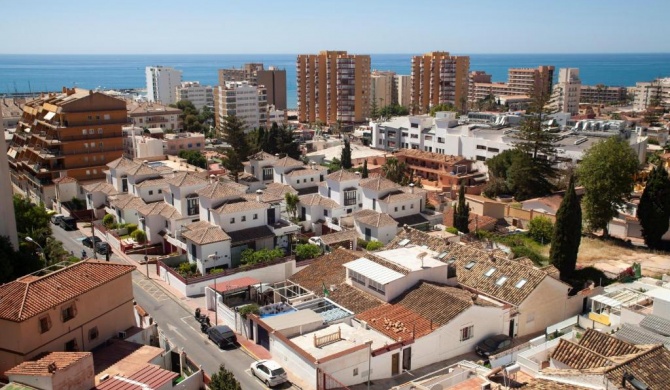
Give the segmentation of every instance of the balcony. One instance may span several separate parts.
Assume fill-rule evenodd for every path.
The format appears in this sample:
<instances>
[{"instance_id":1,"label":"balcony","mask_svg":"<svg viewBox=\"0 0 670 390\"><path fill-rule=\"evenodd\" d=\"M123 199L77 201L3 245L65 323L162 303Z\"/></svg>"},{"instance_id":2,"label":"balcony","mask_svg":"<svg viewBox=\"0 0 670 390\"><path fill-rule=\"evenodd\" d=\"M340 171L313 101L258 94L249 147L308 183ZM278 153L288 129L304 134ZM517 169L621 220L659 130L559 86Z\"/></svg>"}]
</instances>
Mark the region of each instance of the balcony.
<instances>
[{"instance_id":1,"label":"balcony","mask_svg":"<svg viewBox=\"0 0 670 390\"><path fill-rule=\"evenodd\" d=\"M293 224L290 222L283 219L280 219L273 224L275 225L267 225L274 234L279 237L284 235L296 233L300 231L300 226Z\"/></svg>"}]
</instances>

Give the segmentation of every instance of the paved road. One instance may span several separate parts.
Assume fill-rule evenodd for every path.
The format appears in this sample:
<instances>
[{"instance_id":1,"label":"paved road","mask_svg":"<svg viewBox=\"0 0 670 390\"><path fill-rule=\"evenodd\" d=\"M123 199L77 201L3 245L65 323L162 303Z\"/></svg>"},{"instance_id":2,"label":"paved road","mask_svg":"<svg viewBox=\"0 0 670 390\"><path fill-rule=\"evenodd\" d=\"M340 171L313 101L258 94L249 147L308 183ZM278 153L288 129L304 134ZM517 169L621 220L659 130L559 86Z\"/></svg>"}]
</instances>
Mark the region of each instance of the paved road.
<instances>
[{"instance_id":1,"label":"paved road","mask_svg":"<svg viewBox=\"0 0 670 390\"><path fill-rule=\"evenodd\" d=\"M261 382L250 374L249 367L254 360L242 350L238 348L226 350L221 350L211 342L207 338L200 330L199 323L194 319L193 314L179 302L177 298L167 292L156 283L147 279L140 273L136 271L132 273L134 297L137 303L145 309L157 323L161 332L163 332L173 345L184 350L193 362L201 366L208 375L212 375L217 372L220 364L225 364L226 368L233 372L243 389L268 389ZM66 250L72 251L79 257L82 249L86 249L88 255L92 257L92 250L82 245L81 241L85 236L79 231L65 231L59 227L52 225L54 238L60 240ZM110 257L113 262L126 263L125 259L115 254ZM276 388L290 388L289 383ZM98 255L99 259L105 257Z\"/></svg>"}]
</instances>

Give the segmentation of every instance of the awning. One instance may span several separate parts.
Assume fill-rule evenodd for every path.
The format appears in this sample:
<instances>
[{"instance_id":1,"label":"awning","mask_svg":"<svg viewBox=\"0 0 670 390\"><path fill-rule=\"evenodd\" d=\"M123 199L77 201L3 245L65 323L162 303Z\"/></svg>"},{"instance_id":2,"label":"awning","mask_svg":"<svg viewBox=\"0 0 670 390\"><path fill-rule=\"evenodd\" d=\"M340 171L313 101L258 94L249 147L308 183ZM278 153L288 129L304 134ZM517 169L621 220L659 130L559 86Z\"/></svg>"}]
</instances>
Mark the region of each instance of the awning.
<instances>
[{"instance_id":1,"label":"awning","mask_svg":"<svg viewBox=\"0 0 670 390\"><path fill-rule=\"evenodd\" d=\"M52 120L54 118L55 114L54 112L49 112L44 116L44 120Z\"/></svg>"},{"instance_id":2,"label":"awning","mask_svg":"<svg viewBox=\"0 0 670 390\"><path fill-rule=\"evenodd\" d=\"M595 302L597 302L610 307L619 307L623 304L621 302L615 299L608 297L604 295L597 295L599 296L592 297L591 300Z\"/></svg>"},{"instance_id":3,"label":"awning","mask_svg":"<svg viewBox=\"0 0 670 390\"><path fill-rule=\"evenodd\" d=\"M261 282L257 279L249 277L243 277L236 279L232 280L220 281L215 281L215 283L208 286L210 288L221 293L242 289L255 285Z\"/></svg>"}]
</instances>

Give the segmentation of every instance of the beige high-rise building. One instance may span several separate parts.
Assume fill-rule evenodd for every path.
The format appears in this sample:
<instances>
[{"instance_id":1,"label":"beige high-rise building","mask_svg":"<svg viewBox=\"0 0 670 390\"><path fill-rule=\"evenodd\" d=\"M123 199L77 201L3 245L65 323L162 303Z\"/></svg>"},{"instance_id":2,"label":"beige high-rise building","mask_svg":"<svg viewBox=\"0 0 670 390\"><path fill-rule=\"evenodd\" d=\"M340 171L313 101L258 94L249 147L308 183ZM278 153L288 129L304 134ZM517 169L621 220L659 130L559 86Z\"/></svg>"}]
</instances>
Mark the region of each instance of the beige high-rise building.
<instances>
[{"instance_id":1,"label":"beige high-rise building","mask_svg":"<svg viewBox=\"0 0 670 390\"><path fill-rule=\"evenodd\" d=\"M286 110L287 108L286 69L280 69L270 66L268 70L261 69L256 72L257 80L256 85L265 87L267 94L267 104L275 106L275 110Z\"/></svg>"},{"instance_id":2,"label":"beige high-rise building","mask_svg":"<svg viewBox=\"0 0 670 390\"><path fill-rule=\"evenodd\" d=\"M393 101L403 107L409 108L411 104L411 90L412 84L410 75L395 75L394 78L395 88L397 101Z\"/></svg>"},{"instance_id":3,"label":"beige high-rise building","mask_svg":"<svg viewBox=\"0 0 670 390\"><path fill-rule=\"evenodd\" d=\"M19 249L15 215L14 213L12 183L10 179L7 151L7 147L4 134L4 128L2 112L0 108L0 131L2 134L0 141L0 166L0 209L4 211L3 222L0 226L0 236L7 236L15 250Z\"/></svg>"},{"instance_id":4,"label":"beige high-rise building","mask_svg":"<svg viewBox=\"0 0 670 390\"><path fill-rule=\"evenodd\" d=\"M230 69L219 69L218 73L219 79L219 85L224 87L226 82L231 82L246 81L252 85L256 85L257 83L258 72L264 69L263 63L246 63L242 68L238 69L234 68Z\"/></svg>"},{"instance_id":5,"label":"beige high-rise building","mask_svg":"<svg viewBox=\"0 0 670 390\"><path fill-rule=\"evenodd\" d=\"M322 51L315 55L298 55L296 63L296 69L298 104L298 118L300 122L314 122L318 120L327 124L332 124L338 121L346 123L361 122L365 121L368 116L371 102L371 92L370 55L351 55L344 51Z\"/></svg>"},{"instance_id":6,"label":"beige high-rise building","mask_svg":"<svg viewBox=\"0 0 670 390\"><path fill-rule=\"evenodd\" d=\"M551 107L559 112L565 112L574 115L578 114L581 89L581 81L579 77L579 69L575 68L561 68L559 71L558 83L554 86L550 107Z\"/></svg>"},{"instance_id":7,"label":"beige high-rise building","mask_svg":"<svg viewBox=\"0 0 670 390\"><path fill-rule=\"evenodd\" d=\"M554 72L554 66L539 66L536 68L510 68L508 71L508 86L512 95L536 95L542 92L550 94L552 90L552 84Z\"/></svg>"},{"instance_id":8,"label":"beige high-rise building","mask_svg":"<svg viewBox=\"0 0 670 390\"><path fill-rule=\"evenodd\" d=\"M395 72L389 71L380 71L374 70L371 75L371 92L372 98L370 104L376 103L378 108L384 107L393 103L397 100L395 97L395 89L394 80Z\"/></svg>"},{"instance_id":9,"label":"beige high-rise building","mask_svg":"<svg viewBox=\"0 0 670 390\"><path fill-rule=\"evenodd\" d=\"M224 118L231 115L235 115L242 120L245 125L245 132L248 132L261 125L265 125L267 120L267 99L265 87L256 86L246 81L238 81L236 82L226 82L224 86L219 86L214 89L214 107L215 125L217 129L221 130Z\"/></svg>"},{"instance_id":10,"label":"beige high-rise building","mask_svg":"<svg viewBox=\"0 0 670 390\"><path fill-rule=\"evenodd\" d=\"M452 104L456 106L465 108L468 96L469 68L469 56L452 56L447 52L431 52L426 54L413 57L411 65L412 88L411 95L411 110L414 114L428 112L431 107L441 104Z\"/></svg>"}]
</instances>

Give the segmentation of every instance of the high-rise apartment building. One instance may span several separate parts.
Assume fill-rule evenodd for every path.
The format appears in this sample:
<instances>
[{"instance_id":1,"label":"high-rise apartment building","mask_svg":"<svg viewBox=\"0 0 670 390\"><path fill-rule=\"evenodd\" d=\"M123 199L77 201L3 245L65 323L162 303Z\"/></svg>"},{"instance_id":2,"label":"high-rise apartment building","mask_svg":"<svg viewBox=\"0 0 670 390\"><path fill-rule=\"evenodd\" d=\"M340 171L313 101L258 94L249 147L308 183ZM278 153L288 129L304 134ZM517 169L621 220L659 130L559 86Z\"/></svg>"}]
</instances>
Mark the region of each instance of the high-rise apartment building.
<instances>
[{"instance_id":1,"label":"high-rise apartment building","mask_svg":"<svg viewBox=\"0 0 670 390\"><path fill-rule=\"evenodd\" d=\"M13 181L34 199L43 201L50 208L56 193L53 180L63 176L69 176L81 182L103 179L107 163L121 157L123 150L122 126L127 123L126 101L101 93L88 90L63 88L62 93L49 93L26 103L23 110L23 114L8 153Z\"/></svg>"},{"instance_id":2,"label":"high-rise apartment building","mask_svg":"<svg viewBox=\"0 0 670 390\"><path fill-rule=\"evenodd\" d=\"M218 74L219 82L219 86L225 86L225 82L230 82L245 81L255 86L257 82L258 72L264 69L263 63L246 63L242 68L238 69L234 68L230 69L219 69Z\"/></svg>"},{"instance_id":3,"label":"high-rise apartment building","mask_svg":"<svg viewBox=\"0 0 670 390\"><path fill-rule=\"evenodd\" d=\"M576 115L579 111L579 106L581 87L581 81L579 77L579 69L575 68L561 68L559 71L558 83L553 88L553 92L550 106L559 112L564 112Z\"/></svg>"},{"instance_id":4,"label":"high-rise apartment building","mask_svg":"<svg viewBox=\"0 0 670 390\"><path fill-rule=\"evenodd\" d=\"M431 52L426 54L413 57L411 65L412 88L411 95L411 109L413 113L426 113L431 107L442 104L452 104L460 108L466 106L468 96L469 56L453 56L446 52Z\"/></svg>"},{"instance_id":5,"label":"high-rise apartment building","mask_svg":"<svg viewBox=\"0 0 670 390\"><path fill-rule=\"evenodd\" d=\"M550 94L552 90L552 86L554 71L554 66L539 66L536 68L510 68L508 71L508 81L509 93L512 95L537 95L542 92L546 94Z\"/></svg>"},{"instance_id":6,"label":"high-rise apartment building","mask_svg":"<svg viewBox=\"0 0 670 390\"><path fill-rule=\"evenodd\" d=\"M182 83L182 72L173 68L160 66L154 66L152 67L146 67L147 98L149 102L159 102L166 105L177 103L176 92L176 87Z\"/></svg>"},{"instance_id":7,"label":"high-rise apartment building","mask_svg":"<svg viewBox=\"0 0 670 390\"><path fill-rule=\"evenodd\" d=\"M632 88L634 92L634 110L639 111L644 111L650 106L660 106L666 108L670 108L670 78L661 78L650 82L637 82L635 87Z\"/></svg>"},{"instance_id":8,"label":"high-rise apartment building","mask_svg":"<svg viewBox=\"0 0 670 390\"><path fill-rule=\"evenodd\" d=\"M600 85L582 85L580 91L580 103L609 104L625 103L628 98L628 92L626 87L621 87L607 86L599 84Z\"/></svg>"},{"instance_id":9,"label":"high-rise apartment building","mask_svg":"<svg viewBox=\"0 0 670 390\"><path fill-rule=\"evenodd\" d=\"M267 93L267 103L274 106L276 110L286 110L287 108L286 69L280 69L270 66L267 70L263 69L257 71L257 80L256 85L264 87Z\"/></svg>"},{"instance_id":10,"label":"high-rise apartment building","mask_svg":"<svg viewBox=\"0 0 670 390\"><path fill-rule=\"evenodd\" d=\"M395 72L387 71L380 71L374 70L371 75L371 108L374 103L379 108L395 103L397 103L397 93L395 83Z\"/></svg>"},{"instance_id":11,"label":"high-rise apartment building","mask_svg":"<svg viewBox=\"0 0 670 390\"><path fill-rule=\"evenodd\" d=\"M214 104L214 98L213 87L201 85L198 81L189 81L180 83L180 85L176 87L176 101L188 100L194 105L196 109L200 110L204 107L207 106L211 108Z\"/></svg>"},{"instance_id":12,"label":"high-rise apartment building","mask_svg":"<svg viewBox=\"0 0 670 390\"><path fill-rule=\"evenodd\" d=\"M2 111L0 108L0 132L3 135L0 140L0 165L0 209L3 210L3 222L0 226L0 236L5 236L9 238L14 250L18 250L19 248L15 216L14 212L12 183L10 177L8 162L7 147L4 135L4 127Z\"/></svg>"},{"instance_id":13,"label":"high-rise apartment building","mask_svg":"<svg viewBox=\"0 0 670 390\"><path fill-rule=\"evenodd\" d=\"M410 75L395 75L394 78L395 88L397 96L396 97L397 101L394 102L404 107L409 108L411 104L411 87L412 87Z\"/></svg>"},{"instance_id":14,"label":"high-rise apartment building","mask_svg":"<svg viewBox=\"0 0 670 390\"><path fill-rule=\"evenodd\" d=\"M478 84L491 84L492 76L484 71L471 71L469 75L468 102L475 102L478 100L476 96L476 89Z\"/></svg>"},{"instance_id":15,"label":"high-rise apartment building","mask_svg":"<svg viewBox=\"0 0 670 390\"><path fill-rule=\"evenodd\" d=\"M267 120L267 104L266 91L264 87L259 87L245 81L238 81L236 82L226 82L224 86L217 86L215 89L214 106L216 127L220 129L224 118L231 115L235 115L243 121L246 126L245 131L247 132L262 125L265 125Z\"/></svg>"},{"instance_id":16,"label":"high-rise apartment building","mask_svg":"<svg viewBox=\"0 0 670 390\"><path fill-rule=\"evenodd\" d=\"M298 118L300 122L313 122L320 121L327 124L332 124L338 121L346 123L361 122L365 121L368 116L371 102L371 94L370 55L351 55L344 51L322 51L315 55L298 55L296 63L296 68L298 103Z\"/></svg>"}]
</instances>

